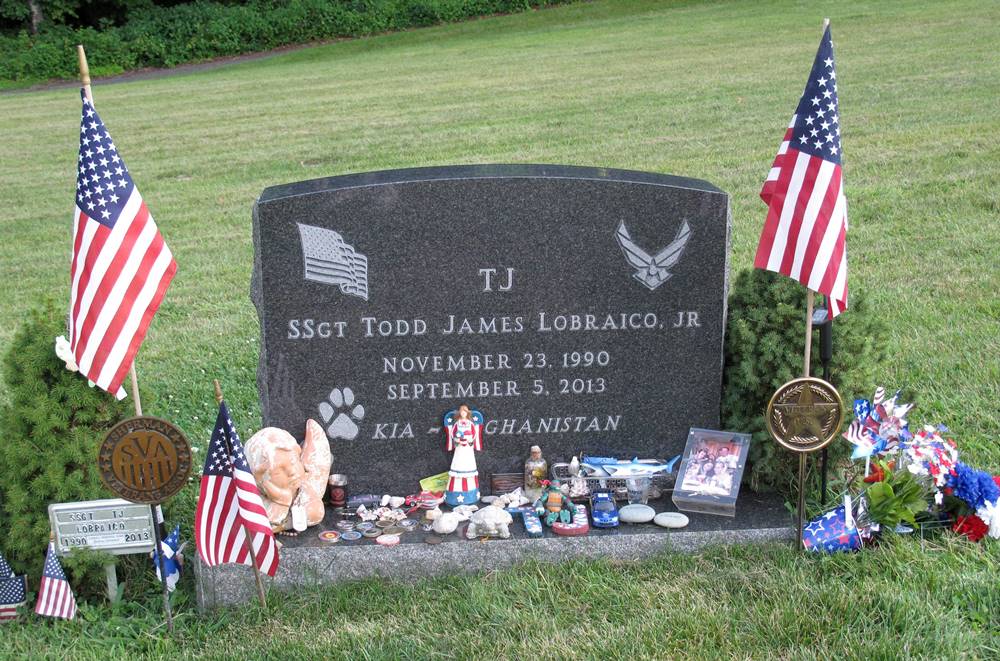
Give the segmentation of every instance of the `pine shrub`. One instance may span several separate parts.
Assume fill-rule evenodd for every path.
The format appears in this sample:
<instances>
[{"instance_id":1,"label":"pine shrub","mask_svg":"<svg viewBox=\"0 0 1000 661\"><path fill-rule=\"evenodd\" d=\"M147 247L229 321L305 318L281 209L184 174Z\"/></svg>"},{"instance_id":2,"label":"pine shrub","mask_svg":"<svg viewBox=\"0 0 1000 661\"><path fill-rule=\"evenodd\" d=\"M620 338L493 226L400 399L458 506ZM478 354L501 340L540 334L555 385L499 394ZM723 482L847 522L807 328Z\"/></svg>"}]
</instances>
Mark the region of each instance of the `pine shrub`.
<instances>
[{"instance_id":1,"label":"pine shrub","mask_svg":"<svg viewBox=\"0 0 1000 661\"><path fill-rule=\"evenodd\" d=\"M65 313L57 310L50 301L32 311L14 337L3 361L3 375L7 385L7 402L0 413L0 528L3 532L3 552L18 573L29 573L33 585L37 586L50 533L47 506L52 503L80 501L113 497L100 480L97 465L98 448L108 430L118 422L132 415L131 400L117 401L99 388L91 388L81 374L68 371L54 352L55 337L65 334ZM100 593L103 585L102 558L90 553L64 561L78 595Z\"/></svg>"},{"instance_id":2,"label":"pine shrub","mask_svg":"<svg viewBox=\"0 0 1000 661\"><path fill-rule=\"evenodd\" d=\"M794 492L798 474L798 457L775 442L768 434L764 415L771 396L784 383L802 375L805 334L806 289L787 277L758 269L740 272L736 279L729 300L722 407L722 418L725 429L753 434L745 480L753 490L775 490L789 495ZM886 356L885 345L887 330L883 322L872 313L864 297L852 290L848 310L834 320L832 328L833 355L830 365L830 380L842 396L846 409L845 421L850 420L851 405L856 397L867 397L883 376ZM830 467L842 466L847 462L851 445L836 439L828 447ZM823 377L819 333L814 331L811 352L811 376Z\"/></svg>"}]
</instances>

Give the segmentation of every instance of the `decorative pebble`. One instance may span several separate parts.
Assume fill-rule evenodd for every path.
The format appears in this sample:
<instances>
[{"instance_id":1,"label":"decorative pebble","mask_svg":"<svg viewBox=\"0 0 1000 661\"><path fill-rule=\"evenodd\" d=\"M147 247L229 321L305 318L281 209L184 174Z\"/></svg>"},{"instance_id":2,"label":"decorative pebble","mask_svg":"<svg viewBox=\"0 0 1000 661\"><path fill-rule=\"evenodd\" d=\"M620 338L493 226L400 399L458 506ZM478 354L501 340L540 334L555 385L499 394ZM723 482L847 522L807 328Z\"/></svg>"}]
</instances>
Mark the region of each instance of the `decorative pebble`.
<instances>
[{"instance_id":1,"label":"decorative pebble","mask_svg":"<svg viewBox=\"0 0 1000 661\"><path fill-rule=\"evenodd\" d=\"M498 496L491 495L489 496L484 496L480 498L481 502L482 502L486 504L491 504L497 500Z\"/></svg>"},{"instance_id":2,"label":"decorative pebble","mask_svg":"<svg viewBox=\"0 0 1000 661\"><path fill-rule=\"evenodd\" d=\"M400 539L399 535L384 534L375 539L376 543L385 546L394 546L400 544Z\"/></svg>"},{"instance_id":3,"label":"decorative pebble","mask_svg":"<svg viewBox=\"0 0 1000 661\"><path fill-rule=\"evenodd\" d=\"M682 528L688 525L689 519L687 516L679 512L663 512L656 515L653 521L656 525L666 528Z\"/></svg>"},{"instance_id":4,"label":"decorative pebble","mask_svg":"<svg viewBox=\"0 0 1000 661\"><path fill-rule=\"evenodd\" d=\"M619 518L621 522L630 523L645 523L651 521L655 516L655 511L651 506L640 504L630 504L621 508L619 512Z\"/></svg>"},{"instance_id":5,"label":"decorative pebble","mask_svg":"<svg viewBox=\"0 0 1000 661\"><path fill-rule=\"evenodd\" d=\"M355 531L345 531L340 537L345 541L356 541L362 538L362 533Z\"/></svg>"}]
</instances>

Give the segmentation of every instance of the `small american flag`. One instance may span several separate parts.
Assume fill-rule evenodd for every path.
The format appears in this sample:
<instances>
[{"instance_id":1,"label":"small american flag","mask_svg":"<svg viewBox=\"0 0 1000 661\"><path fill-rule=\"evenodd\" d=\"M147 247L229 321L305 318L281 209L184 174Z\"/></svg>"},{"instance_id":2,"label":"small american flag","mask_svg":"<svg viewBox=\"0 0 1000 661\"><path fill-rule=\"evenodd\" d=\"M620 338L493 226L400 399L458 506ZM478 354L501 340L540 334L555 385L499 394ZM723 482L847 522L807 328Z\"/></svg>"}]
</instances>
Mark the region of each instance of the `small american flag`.
<instances>
[{"instance_id":1,"label":"small american flag","mask_svg":"<svg viewBox=\"0 0 1000 661\"><path fill-rule=\"evenodd\" d=\"M100 387L121 399L126 395L122 384L163 296L175 273L177 266L100 117L82 90L82 108L72 249L69 330L70 348L81 373Z\"/></svg>"},{"instance_id":2,"label":"small american flag","mask_svg":"<svg viewBox=\"0 0 1000 661\"><path fill-rule=\"evenodd\" d=\"M755 258L755 267L780 273L797 280L808 288L826 295L832 319L847 307L847 254L846 249L847 205L842 186L840 123L835 65L830 30L827 25L803 94L760 194L769 210Z\"/></svg>"},{"instance_id":3,"label":"small american flag","mask_svg":"<svg viewBox=\"0 0 1000 661\"><path fill-rule=\"evenodd\" d=\"M227 407L222 402L206 456L195 520L195 541L201 558L208 567L226 563L251 564L251 558L245 542L248 532L251 536L258 568L272 578L277 571L279 560L278 549L261 498Z\"/></svg>"},{"instance_id":4,"label":"small american flag","mask_svg":"<svg viewBox=\"0 0 1000 661\"><path fill-rule=\"evenodd\" d=\"M76 602L70 585L56 555L54 544L49 542L35 613L40 615L68 619L74 619L77 609Z\"/></svg>"},{"instance_id":5,"label":"small american flag","mask_svg":"<svg viewBox=\"0 0 1000 661\"><path fill-rule=\"evenodd\" d=\"M17 616L17 608L26 602L26 576L15 576L11 568L0 553L0 622L14 620Z\"/></svg>"}]
</instances>

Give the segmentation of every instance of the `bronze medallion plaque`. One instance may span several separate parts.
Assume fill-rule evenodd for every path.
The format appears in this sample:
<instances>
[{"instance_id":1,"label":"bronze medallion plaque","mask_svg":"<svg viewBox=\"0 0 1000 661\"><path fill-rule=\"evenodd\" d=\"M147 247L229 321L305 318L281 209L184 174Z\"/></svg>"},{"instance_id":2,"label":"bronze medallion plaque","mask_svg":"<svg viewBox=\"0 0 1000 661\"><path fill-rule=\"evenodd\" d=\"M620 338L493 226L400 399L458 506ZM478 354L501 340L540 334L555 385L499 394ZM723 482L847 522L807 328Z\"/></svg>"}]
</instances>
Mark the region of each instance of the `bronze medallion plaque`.
<instances>
[{"instance_id":1,"label":"bronze medallion plaque","mask_svg":"<svg viewBox=\"0 0 1000 661\"><path fill-rule=\"evenodd\" d=\"M781 386L770 399L766 414L766 422L770 433L779 444L792 451L805 453L821 449L832 441L840 430L844 417L843 403L839 393L832 385L819 378L803 377L788 382Z\"/></svg>"},{"instance_id":2,"label":"bronze medallion plaque","mask_svg":"<svg viewBox=\"0 0 1000 661\"><path fill-rule=\"evenodd\" d=\"M132 502L155 504L161 503L179 491L186 483L192 467L191 449L182 431L165 420L145 415L125 420L113 427L100 447L98 464L102 480L113 493Z\"/></svg>"}]
</instances>

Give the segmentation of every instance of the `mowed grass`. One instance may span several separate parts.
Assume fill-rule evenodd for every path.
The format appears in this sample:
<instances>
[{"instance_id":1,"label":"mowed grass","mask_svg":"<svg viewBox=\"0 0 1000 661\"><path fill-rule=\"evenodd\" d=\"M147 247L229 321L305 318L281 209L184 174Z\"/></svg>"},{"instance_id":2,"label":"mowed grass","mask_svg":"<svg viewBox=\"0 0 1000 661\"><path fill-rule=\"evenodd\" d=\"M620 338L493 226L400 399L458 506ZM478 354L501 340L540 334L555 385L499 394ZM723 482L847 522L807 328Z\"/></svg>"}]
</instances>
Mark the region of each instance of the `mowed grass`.
<instances>
[{"instance_id":1,"label":"mowed grass","mask_svg":"<svg viewBox=\"0 0 1000 661\"><path fill-rule=\"evenodd\" d=\"M765 212L757 193L804 84L826 15L833 21L850 217L850 286L873 299L891 330L881 339L892 355L885 386L905 386L918 402L912 421L947 423L969 463L1000 471L1000 173L1000 60L995 56L1000 3L923 1L890 3L598 2L321 46L201 73L114 85L94 84L95 100L181 267L137 360L147 413L172 419L202 448L215 415L211 379L220 377L242 433L260 425L256 399L257 317L248 295L252 256L250 209L256 196L269 185L360 171L457 163L565 163L645 170L703 178L730 192L733 211L732 269L749 268ZM848 656L997 656L1000 550L994 542L977 547L947 539L935 546L911 542L848 558L803 558L774 547L714 551L691 558L672 556L638 564L585 563L425 582L413 587L374 581L275 602L268 613L252 607L202 619L182 603L179 642L166 642L162 630L148 631L159 615L155 595L137 613L96 608L87 623L5 629L0 652L102 656L102 651L253 656L253 650L309 656L491 656L596 657L745 656L805 658L848 652ZM80 102L74 89L0 96L0 195L5 211L0 222L0 352L6 347L24 312L46 294L65 302ZM174 515L190 520L193 490L175 501Z\"/></svg>"}]
</instances>

